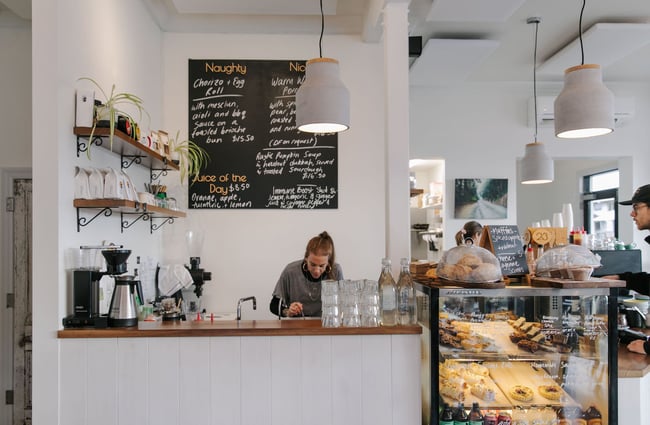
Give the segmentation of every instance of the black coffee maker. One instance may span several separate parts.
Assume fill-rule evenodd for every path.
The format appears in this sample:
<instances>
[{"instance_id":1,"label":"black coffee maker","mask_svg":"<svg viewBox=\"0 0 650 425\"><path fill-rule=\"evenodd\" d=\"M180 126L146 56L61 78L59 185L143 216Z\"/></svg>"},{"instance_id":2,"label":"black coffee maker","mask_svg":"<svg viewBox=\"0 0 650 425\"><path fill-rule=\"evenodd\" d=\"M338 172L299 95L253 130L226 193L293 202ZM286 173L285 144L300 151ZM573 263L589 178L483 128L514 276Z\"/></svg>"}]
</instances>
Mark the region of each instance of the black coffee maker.
<instances>
[{"instance_id":1,"label":"black coffee maker","mask_svg":"<svg viewBox=\"0 0 650 425\"><path fill-rule=\"evenodd\" d=\"M101 251L103 256L106 261L107 271L102 271L90 269L81 269L73 271L73 289L72 293L73 305L73 313L63 319L63 324L64 328L105 328L109 326L109 320L108 315L101 315L99 306L100 292L100 280L105 275L117 276L127 272L127 259L131 252L130 250L109 248Z\"/></svg>"}]
</instances>

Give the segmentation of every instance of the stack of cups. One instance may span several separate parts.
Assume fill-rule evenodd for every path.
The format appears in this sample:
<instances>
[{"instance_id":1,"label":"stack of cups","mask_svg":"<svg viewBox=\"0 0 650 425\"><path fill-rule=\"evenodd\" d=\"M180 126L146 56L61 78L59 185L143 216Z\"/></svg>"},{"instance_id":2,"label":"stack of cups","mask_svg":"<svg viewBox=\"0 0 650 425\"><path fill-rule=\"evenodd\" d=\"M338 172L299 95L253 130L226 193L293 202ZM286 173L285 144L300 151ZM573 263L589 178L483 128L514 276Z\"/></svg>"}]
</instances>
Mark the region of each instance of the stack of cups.
<instances>
[{"instance_id":1,"label":"stack of cups","mask_svg":"<svg viewBox=\"0 0 650 425\"><path fill-rule=\"evenodd\" d=\"M341 323L339 313L339 285L337 280L323 280L321 284L321 291L322 311L321 318L322 326L325 327L332 328L339 327Z\"/></svg>"},{"instance_id":2,"label":"stack of cups","mask_svg":"<svg viewBox=\"0 0 650 425\"><path fill-rule=\"evenodd\" d=\"M341 325L344 327L357 327L361 326L361 320L359 307L359 303L361 292L361 286L363 281L359 280L350 280L346 279L339 282L340 296L339 300L341 308Z\"/></svg>"},{"instance_id":3,"label":"stack of cups","mask_svg":"<svg viewBox=\"0 0 650 425\"><path fill-rule=\"evenodd\" d=\"M360 308L361 322L361 326L366 327L375 327L379 326L380 320L380 310L379 299L378 282L373 280L364 279L361 292Z\"/></svg>"}]
</instances>

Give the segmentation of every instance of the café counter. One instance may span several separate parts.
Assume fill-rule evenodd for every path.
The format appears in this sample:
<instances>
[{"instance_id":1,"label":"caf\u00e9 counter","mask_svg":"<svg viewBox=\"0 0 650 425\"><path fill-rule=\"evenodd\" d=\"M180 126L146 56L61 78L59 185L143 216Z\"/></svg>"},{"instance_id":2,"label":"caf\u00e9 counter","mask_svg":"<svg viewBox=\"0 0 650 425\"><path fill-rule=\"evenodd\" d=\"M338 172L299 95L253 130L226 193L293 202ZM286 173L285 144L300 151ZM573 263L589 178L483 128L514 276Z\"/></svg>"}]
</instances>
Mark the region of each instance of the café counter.
<instances>
[{"instance_id":1,"label":"caf\u00e9 counter","mask_svg":"<svg viewBox=\"0 0 650 425\"><path fill-rule=\"evenodd\" d=\"M650 406L648 402L650 399L650 355L639 354L628 351L624 345L619 344L618 349L618 404L619 408L618 413L618 424L632 423L642 425L650 425ZM645 333L650 335L650 329L634 329Z\"/></svg>"},{"instance_id":2,"label":"caf\u00e9 counter","mask_svg":"<svg viewBox=\"0 0 650 425\"><path fill-rule=\"evenodd\" d=\"M294 424L315 423L364 423L400 425L421 425L420 370L421 326L409 326L369 328L322 328L320 320L269 320L158 322L140 322L137 328L81 329L58 330L60 357L60 424L131 424L154 425L202 423L247 424L270 423Z\"/></svg>"}]
</instances>

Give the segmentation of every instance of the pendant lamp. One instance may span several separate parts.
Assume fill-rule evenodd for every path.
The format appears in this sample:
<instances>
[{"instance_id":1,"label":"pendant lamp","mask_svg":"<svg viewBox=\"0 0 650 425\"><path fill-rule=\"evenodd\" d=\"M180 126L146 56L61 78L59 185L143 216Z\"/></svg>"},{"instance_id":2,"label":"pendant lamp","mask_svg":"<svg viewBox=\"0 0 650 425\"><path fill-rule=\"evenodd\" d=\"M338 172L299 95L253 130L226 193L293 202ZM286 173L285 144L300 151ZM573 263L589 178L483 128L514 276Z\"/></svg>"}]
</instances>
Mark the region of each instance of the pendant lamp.
<instances>
[{"instance_id":1,"label":"pendant lamp","mask_svg":"<svg viewBox=\"0 0 650 425\"><path fill-rule=\"evenodd\" d=\"M554 166L552 158L547 153L544 144L537 141L538 127L537 104L536 79L537 36L538 34L538 26L541 21L540 17L532 17L527 19L528 24L535 23L535 39L534 50L533 73L534 106L535 120L535 127L534 142L526 145L524 157L521 162L521 169L520 171L522 184L539 184L552 182L554 178Z\"/></svg>"},{"instance_id":2,"label":"pendant lamp","mask_svg":"<svg viewBox=\"0 0 650 425\"><path fill-rule=\"evenodd\" d=\"M335 59L322 57L322 40L324 29L324 23L323 2L320 0L321 22L321 32L319 42L320 57L308 60L306 64L304 81L296 93L296 125L299 131L313 133L335 133L347 130L349 126L349 93L339 76L339 62Z\"/></svg>"},{"instance_id":3,"label":"pendant lamp","mask_svg":"<svg viewBox=\"0 0 650 425\"><path fill-rule=\"evenodd\" d=\"M554 102L555 128L556 137L567 139L592 137L611 133L614 129L614 97L610 90L603 84L600 64L584 64L584 49L582 37L582 19L586 1L583 1L579 22L579 36L582 60L581 65L571 67L565 70L563 89Z\"/></svg>"}]
</instances>

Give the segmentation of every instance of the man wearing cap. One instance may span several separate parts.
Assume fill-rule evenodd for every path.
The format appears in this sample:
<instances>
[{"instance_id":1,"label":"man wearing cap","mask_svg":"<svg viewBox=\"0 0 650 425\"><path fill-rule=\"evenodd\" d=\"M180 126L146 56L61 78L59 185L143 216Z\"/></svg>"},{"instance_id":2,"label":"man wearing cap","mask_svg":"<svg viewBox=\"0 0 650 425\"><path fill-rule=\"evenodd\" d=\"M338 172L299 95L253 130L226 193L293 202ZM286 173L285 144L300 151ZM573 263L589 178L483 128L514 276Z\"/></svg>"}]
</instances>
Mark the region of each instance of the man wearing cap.
<instances>
[{"instance_id":1,"label":"man wearing cap","mask_svg":"<svg viewBox=\"0 0 650 425\"><path fill-rule=\"evenodd\" d=\"M650 230L650 184L637 188L630 200L619 202L622 205L631 205L632 209L630 215L639 230ZM644 272L636 273L626 272L614 277L626 281L627 287L643 294L650 295L650 275ZM626 347L631 351L642 353L650 354L650 340L635 340ZM646 236L645 241L650 245L650 236Z\"/></svg>"}]
</instances>

